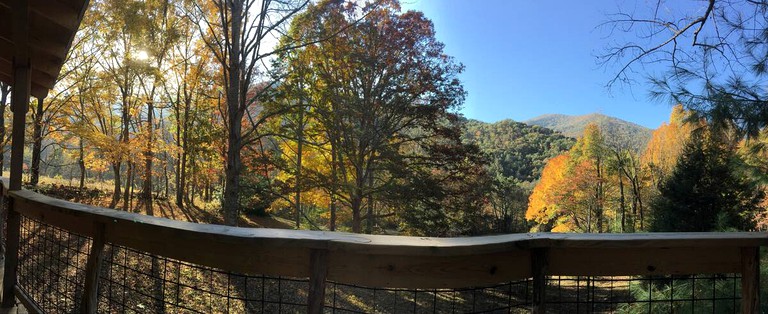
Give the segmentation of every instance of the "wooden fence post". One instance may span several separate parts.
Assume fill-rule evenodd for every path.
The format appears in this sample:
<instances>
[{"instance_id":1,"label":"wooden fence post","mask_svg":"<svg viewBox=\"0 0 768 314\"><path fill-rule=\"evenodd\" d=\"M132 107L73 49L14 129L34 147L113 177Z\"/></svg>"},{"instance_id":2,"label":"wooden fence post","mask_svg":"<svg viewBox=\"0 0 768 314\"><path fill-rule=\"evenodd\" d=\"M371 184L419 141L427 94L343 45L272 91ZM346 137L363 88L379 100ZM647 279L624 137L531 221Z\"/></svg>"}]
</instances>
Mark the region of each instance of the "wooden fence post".
<instances>
[{"instance_id":1,"label":"wooden fence post","mask_svg":"<svg viewBox=\"0 0 768 314\"><path fill-rule=\"evenodd\" d=\"M13 209L14 199L10 197L8 204L6 219L6 248L4 265L3 284L2 308L10 308L15 306L15 286L17 282L17 273L20 238L20 214Z\"/></svg>"},{"instance_id":2,"label":"wooden fence post","mask_svg":"<svg viewBox=\"0 0 768 314\"><path fill-rule=\"evenodd\" d=\"M13 82L12 88L11 109L13 113L12 123L13 129L12 133L9 187L9 191L21 190L25 126L25 122L31 90L31 68L29 52L29 36L30 28L28 0L16 0L12 6L14 57L12 62ZM20 235L20 215L14 208L14 200L10 199L6 223L6 250L3 279L3 291L2 308L9 308L15 306L15 297L14 288L17 283L18 254Z\"/></svg>"},{"instance_id":3,"label":"wooden fence post","mask_svg":"<svg viewBox=\"0 0 768 314\"><path fill-rule=\"evenodd\" d=\"M310 258L310 271L308 301L308 313L315 314L322 313L324 305L326 281L328 264L327 254L327 250L318 250L316 249L311 251Z\"/></svg>"},{"instance_id":4,"label":"wooden fence post","mask_svg":"<svg viewBox=\"0 0 768 314\"><path fill-rule=\"evenodd\" d=\"M545 298L547 281L548 263L548 253L546 249L540 248L532 249L531 256L531 262L533 281L533 300L532 313L537 314L541 314L546 313L546 302Z\"/></svg>"},{"instance_id":5,"label":"wooden fence post","mask_svg":"<svg viewBox=\"0 0 768 314\"><path fill-rule=\"evenodd\" d=\"M105 243L105 225L102 223L94 223L94 234L86 266L85 280L81 308L81 313L96 313L98 305L98 286L101 266L103 261L103 254Z\"/></svg>"},{"instance_id":6,"label":"wooden fence post","mask_svg":"<svg viewBox=\"0 0 768 314\"><path fill-rule=\"evenodd\" d=\"M742 266L741 273L741 291L742 298L741 302L743 314L747 314L758 313L759 309L759 282L760 278L759 261L759 247L745 247L741 249L741 262Z\"/></svg>"}]
</instances>

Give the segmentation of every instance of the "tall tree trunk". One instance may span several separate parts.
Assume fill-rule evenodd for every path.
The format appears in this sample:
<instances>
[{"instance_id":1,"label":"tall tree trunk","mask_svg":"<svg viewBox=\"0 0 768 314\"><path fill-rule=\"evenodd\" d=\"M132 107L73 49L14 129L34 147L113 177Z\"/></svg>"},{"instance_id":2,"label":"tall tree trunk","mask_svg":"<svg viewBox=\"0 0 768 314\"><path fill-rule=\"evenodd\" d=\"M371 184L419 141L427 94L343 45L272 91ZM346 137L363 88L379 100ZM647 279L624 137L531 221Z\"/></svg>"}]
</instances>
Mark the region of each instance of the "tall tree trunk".
<instances>
[{"instance_id":1,"label":"tall tree trunk","mask_svg":"<svg viewBox=\"0 0 768 314\"><path fill-rule=\"evenodd\" d=\"M243 20L243 0L235 0L227 2L231 17L230 21L231 33L227 68L228 72L228 83L226 87L227 95L228 125L228 141L225 174L226 184L223 199L224 222L228 225L236 225L239 209L240 179L241 169L241 162L240 149L242 138L240 104L243 99L241 87L241 28Z\"/></svg>"},{"instance_id":2,"label":"tall tree trunk","mask_svg":"<svg viewBox=\"0 0 768 314\"><path fill-rule=\"evenodd\" d=\"M122 149L127 150L128 148L130 125L130 110L128 101L129 97L128 97L127 88L122 90L121 94L122 98L121 119L122 128L120 136L120 142L123 146ZM130 211L128 204L128 197L131 190L130 188L132 173L132 162L128 161L126 163L126 172L125 189L123 197L123 210ZM116 181L116 185L120 184L118 179L120 168L118 167L115 175ZM120 156L118 157L120 161L124 160L125 156ZM119 188L115 188L116 193L119 193ZM127 76L123 80L128 81ZM117 162L118 166L122 163L121 162ZM127 84L123 85L127 87Z\"/></svg>"},{"instance_id":3,"label":"tall tree trunk","mask_svg":"<svg viewBox=\"0 0 768 314\"><path fill-rule=\"evenodd\" d=\"M128 178L129 182L130 182L129 187L130 191L127 194L127 205L127 210L129 211L133 211L133 202L135 190L135 179L137 174L136 165L132 163L130 163L130 174Z\"/></svg>"},{"instance_id":4,"label":"tall tree trunk","mask_svg":"<svg viewBox=\"0 0 768 314\"><path fill-rule=\"evenodd\" d=\"M42 144L42 124L44 109L44 98L42 99L38 98L37 105L35 112L33 123L33 137L32 158L30 172L30 185L37 186L39 181Z\"/></svg>"},{"instance_id":5,"label":"tall tree trunk","mask_svg":"<svg viewBox=\"0 0 768 314\"><path fill-rule=\"evenodd\" d=\"M619 175L619 181L620 199L620 203L621 225L621 232L625 232L626 217L625 212L626 212L625 199L624 187L622 174L619 172L618 177Z\"/></svg>"},{"instance_id":6,"label":"tall tree trunk","mask_svg":"<svg viewBox=\"0 0 768 314\"><path fill-rule=\"evenodd\" d=\"M189 199L188 195L186 195L187 179L187 160L189 155L188 151L189 133L190 124L189 121L191 100L187 94L184 101L183 120L181 123L181 128L177 127L177 138L180 138L181 142L181 152L179 155L179 162L178 160L179 167L177 171L178 178L176 196L176 203L179 208L184 208L184 201Z\"/></svg>"},{"instance_id":7,"label":"tall tree trunk","mask_svg":"<svg viewBox=\"0 0 768 314\"><path fill-rule=\"evenodd\" d=\"M375 223L374 206L374 200L373 193L368 194L367 207L367 212L366 217L367 215L366 233L371 235L373 231L373 227ZM370 169L369 174L368 181L369 190L372 191L374 182L374 171Z\"/></svg>"},{"instance_id":8,"label":"tall tree trunk","mask_svg":"<svg viewBox=\"0 0 768 314\"><path fill-rule=\"evenodd\" d=\"M296 230L300 229L301 215L301 202L302 180L302 160L304 135L303 133L304 129L303 116L303 107L299 106L299 110L297 130L297 148L296 171L295 201L295 207L296 214L295 218Z\"/></svg>"},{"instance_id":9,"label":"tall tree trunk","mask_svg":"<svg viewBox=\"0 0 768 314\"><path fill-rule=\"evenodd\" d=\"M351 202L350 206L352 211L352 233L361 233L361 211L362 197L359 192L355 192L351 198Z\"/></svg>"},{"instance_id":10,"label":"tall tree trunk","mask_svg":"<svg viewBox=\"0 0 768 314\"><path fill-rule=\"evenodd\" d=\"M121 193L121 183L122 185L120 173L121 167L121 163L117 163L112 163L112 167L114 175L114 185L112 201L110 203L109 208L115 208L120 199Z\"/></svg>"},{"instance_id":11,"label":"tall tree trunk","mask_svg":"<svg viewBox=\"0 0 768 314\"><path fill-rule=\"evenodd\" d=\"M336 197L338 182L337 172L336 153L336 148L335 141L331 140L331 176L332 184L331 182L330 203L330 231L336 231Z\"/></svg>"},{"instance_id":12,"label":"tall tree trunk","mask_svg":"<svg viewBox=\"0 0 768 314\"><path fill-rule=\"evenodd\" d=\"M212 191L213 187L212 185L213 183L208 179L206 179L205 202L211 202L212 200Z\"/></svg>"},{"instance_id":13,"label":"tall tree trunk","mask_svg":"<svg viewBox=\"0 0 768 314\"><path fill-rule=\"evenodd\" d=\"M85 157L84 150L84 142L82 137L79 137L78 148L78 164L80 172L79 189L81 193L84 191L85 185L85 180L86 172L84 158ZM85 114L85 102L83 97L79 97L80 112L81 116ZM84 119L81 117L80 122ZM80 94L83 91L79 90Z\"/></svg>"},{"instance_id":14,"label":"tall tree trunk","mask_svg":"<svg viewBox=\"0 0 768 314\"><path fill-rule=\"evenodd\" d=\"M194 206L194 181L196 177L196 164L194 158L190 158L189 156L194 156L194 152L190 152L185 160L188 165L185 169L184 181L185 183L184 188L185 192L184 195L185 203L189 206Z\"/></svg>"},{"instance_id":15,"label":"tall tree trunk","mask_svg":"<svg viewBox=\"0 0 768 314\"><path fill-rule=\"evenodd\" d=\"M638 181L639 180L636 176L633 182L633 188L636 199L637 200L638 208L640 215L640 229L643 230L644 228L644 211L641 193L640 189L640 185Z\"/></svg>"},{"instance_id":16,"label":"tall tree trunk","mask_svg":"<svg viewBox=\"0 0 768 314\"><path fill-rule=\"evenodd\" d=\"M186 151L184 151L181 156L181 175L179 179L179 183L178 187L177 196L181 198L181 201L177 202L177 204L180 208L184 208L184 201L189 199L187 195L187 163L188 155Z\"/></svg>"},{"instance_id":17,"label":"tall tree trunk","mask_svg":"<svg viewBox=\"0 0 768 314\"><path fill-rule=\"evenodd\" d=\"M361 213L364 194L368 182L366 181L364 156L356 156L355 177L354 188L351 197L351 206L353 217L353 233L362 233L362 217Z\"/></svg>"},{"instance_id":18,"label":"tall tree trunk","mask_svg":"<svg viewBox=\"0 0 768 314\"><path fill-rule=\"evenodd\" d=\"M192 178L191 187L189 190L190 200L192 204L194 204L196 193L197 195L197 176L193 176Z\"/></svg>"},{"instance_id":19,"label":"tall tree trunk","mask_svg":"<svg viewBox=\"0 0 768 314\"><path fill-rule=\"evenodd\" d=\"M125 185L123 197L123 210L127 211L131 211L130 200L133 182L133 173L134 175L133 167L133 163L129 161L125 164L127 165Z\"/></svg>"},{"instance_id":20,"label":"tall tree trunk","mask_svg":"<svg viewBox=\"0 0 768 314\"><path fill-rule=\"evenodd\" d=\"M152 100L147 103L148 110L147 115L147 142L144 154L145 160L143 189L142 190L142 197L145 207L145 212L149 215L153 215L152 200L152 161L153 155L152 151L154 136L154 123L153 119L154 113L154 106Z\"/></svg>"},{"instance_id":21,"label":"tall tree trunk","mask_svg":"<svg viewBox=\"0 0 768 314\"><path fill-rule=\"evenodd\" d=\"M630 232L635 232L636 230L637 211L638 205L637 201L638 201L637 197L636 197L633 192L632 208L631 206L632 212L630 222L629 224L631 228L632 228Z\"/></svg>"},{"instance_id":22,"label":"tall tree trunk","mask_svg":"<svg viewBox=\"0 0 768 314\"><path fill-rule=\"evenodd\" d=\"M597 179L596 200L597 200L596 209L596 215L595 219L597 220L596 225L597 233L601 233L602 229L604 205L603 181L602 172L602 165L600 157L596 161Z\"/></svg>"},{"instance_id":23,"label":"tall tree trunk","mask_svg":"<svg viewBox=\"0 0 768 314\"><path fill-rule=\"evenodd\" d=\"M167 200L169 197L170 188L169 184L170 178L168 169L168 165L170 162L170 158L168 154L164 153L163 174L164 182L163 198L164 196Z\"/></svg>"},{"instance_id":24,"label":"tall tree trunk","mask_svg":"<svg viewBox=\"0 0 768 314\"><path fill-rule=\"evenodd\" d=\"M182 165L181 158L183 150L181 135L182 125L179 107L180 105L179 94L177 91L177 100L174 109L176 124L176 143L179 150L176 154L176 159L174 175L175 191L175 202L178 208L183 208L183 204L182 197L183 189L181 183L181 170Z\"/></svg>"},{"instance_id":25,"label":"tall tree trunk","mask_svg":"<svg viewBox=\"0 0 768 314\"><path fill-rule=\"evenodd\" d=\"M84 159L84 146L83 139L79 137L79 143L78 148L79 152L78 159L78 164L80 172L79 185L79 191L82 193L85 187L85 183L86 171Z\"/></svg>"}]
</instances>

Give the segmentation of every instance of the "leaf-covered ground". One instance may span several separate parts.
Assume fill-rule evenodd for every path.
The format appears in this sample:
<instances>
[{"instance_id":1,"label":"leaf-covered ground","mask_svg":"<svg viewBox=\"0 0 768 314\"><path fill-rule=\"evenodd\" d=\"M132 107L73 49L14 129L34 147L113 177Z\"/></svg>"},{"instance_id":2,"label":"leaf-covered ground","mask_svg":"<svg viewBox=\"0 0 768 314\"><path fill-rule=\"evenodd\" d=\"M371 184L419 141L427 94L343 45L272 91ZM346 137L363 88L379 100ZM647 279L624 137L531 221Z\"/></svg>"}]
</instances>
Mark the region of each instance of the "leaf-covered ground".
<instances>
[{"instance_id":1,"label":"leaf-covered ground","mask_svg":"<svg viewBox=\"0 0 768 314\"><path fill-rule=\"evenodd\" d=\"M79 190L77 186L70 181L44 177L38 187L25 187L49 196L74 202L103 207L108 207L111 200L110 184L95 182L88 183L83 191ZM202 202L195 200L193 205L187 205L181 208L176 205L173 199L158 197L153 200L152 212L154 216L183 221L214 224L223 224L223 219L219 202ZM289 229L293 228L292 222L279 217L272 216L262 217L254 215L241 215L238 226L244 227ZM139 189L134 192L129 211L142 214L148 214L143 200L139 199ZM122 199L114 209L124 211Z\"/></svg>"}]
</instances>

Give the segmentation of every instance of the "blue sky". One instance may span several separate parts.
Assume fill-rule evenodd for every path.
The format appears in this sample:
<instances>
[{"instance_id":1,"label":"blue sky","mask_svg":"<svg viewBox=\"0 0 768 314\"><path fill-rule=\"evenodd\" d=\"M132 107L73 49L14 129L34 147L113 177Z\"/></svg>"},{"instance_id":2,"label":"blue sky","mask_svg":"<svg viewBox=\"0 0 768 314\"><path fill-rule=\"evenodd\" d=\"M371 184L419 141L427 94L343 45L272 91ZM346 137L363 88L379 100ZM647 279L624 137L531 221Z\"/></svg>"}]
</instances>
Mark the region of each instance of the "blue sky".
<instances>
[{"instance_id":1,"label":"blue sky","mask_svg":"<svg viewBox=\"0 0 768 314\"><path fill-rule=\"evenodd\" d=\"M596 112L613 116L654 129L668 119L671 108L670 104L649 99L644 77L638 73L638 83L632 86L618 86L609 91L604 87L619 67L604 68L596 64L596 56L609 42L605 32L594 28L607 19L607 14L616 12L620 6L624 10L631 10L635 6L647 6L646 1L594 0L579 1L571 0L402 0L403 10L420 10L434 22L438 39L446 45L446 53L453 56L467 67L461 78L468 95L462 111L466 117L491 122L509 118L519 121L550 113L577 115Z\"/></svg>"}]
</instances>

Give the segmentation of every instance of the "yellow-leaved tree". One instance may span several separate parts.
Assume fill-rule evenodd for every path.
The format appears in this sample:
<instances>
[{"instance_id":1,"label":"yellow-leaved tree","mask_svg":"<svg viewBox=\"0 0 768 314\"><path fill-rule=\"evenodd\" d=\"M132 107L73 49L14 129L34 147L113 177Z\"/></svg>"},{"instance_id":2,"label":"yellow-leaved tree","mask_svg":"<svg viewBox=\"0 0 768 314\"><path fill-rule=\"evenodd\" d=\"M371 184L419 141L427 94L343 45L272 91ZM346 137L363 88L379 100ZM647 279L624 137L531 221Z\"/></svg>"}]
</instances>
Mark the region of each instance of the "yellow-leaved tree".
<instances>
[{"instance_id":1,"label":"yellow-leaved tree","mask_svg":"<svg viewBox=\"0 0 768 314\"><path fill-rule=\"evenodd\" d=\"M676 164L678 158L681 154L682 148L695 127L686 121L690 115L681 105L676 105L673 109L671 114L669 123L664 123L652 133L652 136L641 158L641 162L647 166L650 171L651 177L651 181L656 188L666 177L670 175Z\"/></svg>"}]
</instances>

